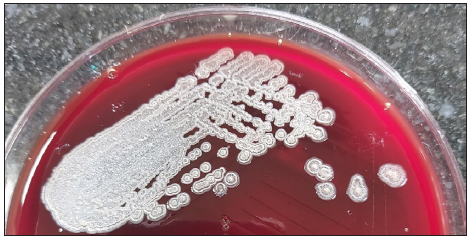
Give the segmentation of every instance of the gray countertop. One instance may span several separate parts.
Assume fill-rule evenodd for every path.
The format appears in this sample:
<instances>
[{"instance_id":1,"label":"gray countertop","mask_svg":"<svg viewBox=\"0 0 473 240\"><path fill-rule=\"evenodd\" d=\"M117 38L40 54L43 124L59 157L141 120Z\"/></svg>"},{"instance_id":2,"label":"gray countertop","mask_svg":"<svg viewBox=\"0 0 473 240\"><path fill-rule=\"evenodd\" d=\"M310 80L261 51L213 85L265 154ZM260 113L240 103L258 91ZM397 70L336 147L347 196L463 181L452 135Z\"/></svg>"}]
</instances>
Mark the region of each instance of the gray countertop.
<instances>
[{"instance_id":1,"label":"gray countertop","mask_svg":"<svg viewBox=\"0 0 473 240\"><path fill-rule=\"evenodd\" d=\"M254 6L278 10L302 16L337 30L365 46L389 63L418 93L435 117L447 137L465 177L466 174L466 5L353 5L263 4ZM20 5L12 4L5 6L5 138L28 103L55 74L70 61L95 43L109 35L137 22L168 12L198 6L173 4L151 5L140 4L132 5L115 4L111 5Z\"/></svg>"}]
</instances>

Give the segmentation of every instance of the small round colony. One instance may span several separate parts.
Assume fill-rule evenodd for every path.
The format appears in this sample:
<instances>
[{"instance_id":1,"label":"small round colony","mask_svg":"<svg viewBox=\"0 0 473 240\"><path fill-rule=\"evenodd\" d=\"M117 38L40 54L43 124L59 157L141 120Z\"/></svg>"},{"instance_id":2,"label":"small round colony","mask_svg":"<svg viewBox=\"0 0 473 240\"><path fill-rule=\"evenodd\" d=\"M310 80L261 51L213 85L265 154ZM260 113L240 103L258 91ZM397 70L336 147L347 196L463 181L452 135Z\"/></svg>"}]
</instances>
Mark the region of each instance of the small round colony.
<instances>
[{"instance_id":1,"label":"small round colony","mask_svg":"<svg viewBox=\"0 0 473 240\"><path fill-rule=\"evenodd\" d=\"M189 174L191 173L184 173L181 178L181 183L186 184L191 184L193 181L193 177Z\"/></svg>"},{"instance_id":2,"label":"small round colony","mask_svg":"<svg viewBox=\"0 0 473 240\"><path fill-rule=\"evenodd\" d=\"M209 173L211 170L211 164L208 162L203 162L200 166L200 171L203 173Z\"/></svg>"},{"instance_id":3,"label":"small round colony","mask_svg":"<svg viewBox=\"0 0 473 240\"><path fill-rule=\"evenodd\" d=\"M405 171L400 165L387 163L381 166L377 174L381 181L385 183L389 186L393 188L397 188L401 187L405 185L407 181L406 173Z\"/></svg>"},{"instance_id":4,"label":"small round colony","mask_svg":"<svg viewBox=\"0 0 473 240\"><path fill-rule=\"evenodd\" d=\"M198 168L195 168L191 169L189 173L190 173L190 175L194 178L199 178L200 176L200 170Z\"/></svg>"},{"instance_id":5,"label":"small round colony","mask_svg":"<svg viewBox=\"0 0 473 240\"><path fill-rule=\"evenodd\" d=\"M304 170L311 176L316 176L322 164L322 162L320 159L316 158L311 158L307 160L305 166L304 165Z\"/></svg>"},{"instance_id":6,"label":"small round colony","mask_svg":"<svg viewBox=\"0 0 473 240\"><path fill-rule=\"evenodd\" d=\"M278 129L275 134L275 138L280 141L283 141L287 134L287 132L283 129Z\"/></svg>"},{"instance_id":7,"label":"small round colony","mask_svg":"<svg viewBox=\"0 0 473 240\"><path fill-rule=\"evenodd\" d=\"M326 201L334 199L336 196L336 189L334 184L330 182L322 182L324 183L320 183L316 184L315 189L316 189L316 193L320 199L321 198L322 200L326 200Z\"/></svg>"},{"instance_id":8,"label":"small round colony","mask_svg":"<svg viewBox=\"0 0 473 240\"><path fill-rule=\"evenodd\" d=\"M225 158L228 157L229 152L228 147L224 147L220 148L217 152L217 157L221 158Z\"/></svg>"},{"instance_id":9,"label":"small round colony","mask_svg":"<svg viewBox=\"0 0 473 240\"><path fill-rule=\"evenodd\" d=\"M211 144L208 142L203 142L200 147L200 149L204 152L209 152L211 149Z\"/></svg>"},{"instance_id":10,"label":"small round colony","mask_svg":"<svg viewBox=\"0 0 473 240\"><path fill-rule=\"evenodd\" d=\"M238 186L240 182L240 179L238 173L231 171L230 171L224 176L223 183L230 188L234 188Z\"/></svg>"},{"instance_id":11,"label":"small round colony","mask_svg":"<svg viewBox=\"0 0 473 240\"><path fill-rule=\"evenodd\" d=\"M330 165L326 164L322 164L317 172L315 176L318 180L323 182L327 181L331 181L334 177L334 173L333 169Z\"/></svg>"}]
</instances>

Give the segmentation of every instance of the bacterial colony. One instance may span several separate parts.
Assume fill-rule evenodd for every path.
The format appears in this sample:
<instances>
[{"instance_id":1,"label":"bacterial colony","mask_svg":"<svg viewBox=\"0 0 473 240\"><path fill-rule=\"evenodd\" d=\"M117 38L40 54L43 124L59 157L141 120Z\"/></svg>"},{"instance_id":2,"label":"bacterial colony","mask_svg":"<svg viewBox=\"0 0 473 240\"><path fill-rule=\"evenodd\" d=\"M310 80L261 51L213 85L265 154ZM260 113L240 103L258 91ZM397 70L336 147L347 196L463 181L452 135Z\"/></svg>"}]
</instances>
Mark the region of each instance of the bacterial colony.
<instances>
[{"instance_id":1,"label":"bacterial colony","mask_svg":"<svg viewBox=\"0 0 473 240\"><path fill-rule=\"evenodd\" d=\"M236 59L232 49L224 48L208 58L200 61L195 73L178 79L174 87L154 97L140 108L111 127L86 140L63 157L42 189L42 200L58 225L71 232L104 233L118 228L129 222L137 224L145 220L158 221L164 218L168 211L176 211L189 205L192 201L189 193L181 192L181 184L190 185L193 194L212 194L223 198L228 191L239 186L240 178L237 172L228 171L223 167L213 166L208 162L202 162L199 167L186 172L180 170L211 150L212 146L210 142L197 143L209 136L217 138L235 146L239 151L236 160L243 165L249 165L253 158L263 155L280 140L289 148L295 147L300 139L306 137L317 143L325 141L328 136L323 126L332 126L335 120L335 112L329 108L323 108L316 92L308 91L295 98L296 89L282 73L285 65L264 55L255 56L250 52L242 52ZM305 172L319 181L314 187L315 193L322 200L330 201L336 197L336 186L330 181L335 177L333 168L316 157L307 160L304 168ZM407 180L406 174L401 166L394 164L385 164L378 170L379 179L389 186L395 188L403 186ZM348 184L346 193L353 202L365 202L368 198L368 188L362 175L354 174ZM265 119L253 116L244 110L247 105L265 114ZM217 152L218 158L227 159L230 147L222 147ZM168 184L171 178L180 175L180 183ZM278 110L270 101L280 102L283 106ZM163 196L172 197L166 202L159 202ZM283 127L288 123L292 131L286 132ZM233 131L241 132L245 137L238 137ZM278 129L272 135L273 125ZM231 126L231 131L222 125ZM249 123L252 127L246 126L243 122ZM191 136L183 137L192 131ZM250 96L250 90L255 93Z\"/></svg>"}]
</instances>

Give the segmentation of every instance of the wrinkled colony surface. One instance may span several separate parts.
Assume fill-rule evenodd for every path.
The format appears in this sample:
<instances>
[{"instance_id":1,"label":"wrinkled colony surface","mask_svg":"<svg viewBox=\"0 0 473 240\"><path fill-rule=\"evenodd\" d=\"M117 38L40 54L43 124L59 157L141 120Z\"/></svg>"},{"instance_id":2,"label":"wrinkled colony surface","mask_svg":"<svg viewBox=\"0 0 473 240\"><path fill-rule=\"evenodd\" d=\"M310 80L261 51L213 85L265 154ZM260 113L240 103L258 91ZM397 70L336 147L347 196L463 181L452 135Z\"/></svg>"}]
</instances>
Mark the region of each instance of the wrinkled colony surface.
<instances>
[{"instance_id":1,"label":"wrinkled colony surface","mask_svg":"<svg viewBox=\"0 0 473 240\"><path fill-rule=\"evenodd\" d=\"M271 39L235 35L217 36L184 41L152 50L115 67L113 78L101 77L84 89L52 126L44 135L45 139L31 155L36 167L21 178L12 202L11 219L6 232L20 234L194 234L224 235L243 234L428 234L444 232L435 192L436 186L428 175L430 170L419 143L394 106L384 109L387 100L349 69L296 45Z\"/></svg>"}]
</instances>

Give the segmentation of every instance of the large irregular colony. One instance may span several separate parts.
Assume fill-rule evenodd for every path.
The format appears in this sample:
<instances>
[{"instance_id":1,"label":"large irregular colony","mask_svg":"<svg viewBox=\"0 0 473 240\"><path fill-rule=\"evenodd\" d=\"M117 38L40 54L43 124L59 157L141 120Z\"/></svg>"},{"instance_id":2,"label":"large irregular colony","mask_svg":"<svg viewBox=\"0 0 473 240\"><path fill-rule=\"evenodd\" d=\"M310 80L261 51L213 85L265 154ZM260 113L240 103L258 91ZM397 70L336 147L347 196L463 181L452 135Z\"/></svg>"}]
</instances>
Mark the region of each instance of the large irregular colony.
<instances>
[{"instance_id":1,"label":"large irregular colony","mask_svg":"<svg viewBox=\"0 0 473 240\"><path fill-rule=\"evenodd\" d=\"M334 110L323 108L316 92L309 91L295 98L296 89L282 73L284 64L265 55L254 56L251 52L242 52L236 59L231 48L225 48L201 62L195 71L195 76L189 75L178 79L174 87L154 97L140 108L111 127L88 139L68 153L57 166L43 188L42 201L60 227L72 232L103 233L119 228L128 222L141 223L145 217L153 222L163 219L169 211L177 211L191 203L191 195L183 191L178 183L170 183L170 179L180 174L181 184L190 185L192 194L203 194L212 190L217 197L223 197L229 189L237 187L241 181L238 173L220 167L212 169L210 162L202 162L199 167L186 172L180 170L211 150L211 143L204 142L197 146L200 141L210 136L234 145L239 151L236 161L244 165L250 164L254 157L261 156L276 145L276 140L281 141L288 147L296 147L300 138L308 137L315 142L324 142L328 138L325 129L314 122L324 126L333 125L335 118ZM335 198L336 187L329 181L335 176L331 165L325 164L314 158L306 167L307 172L322 182L315 187L318 196L326 201ZM389 167L379 176L398 187L404 184L399 179L406 176L399 173L398 168ZM259 110L265 115L264 120L245 111L246 106ZM217 157L225 159L229 154L229 146L217 149ZM281 109L274 108L271 101L282 103ZM170 197L166 204L159 201L164 195ZM288 124L293 131L286 132L282 127ZM278 128L273 136L273 125ZM245 135L240 138L235 131ZM250 96L250 90L255 93ZM233 129L227 129L224 124Z\"/></svg>"}]
</instances>

